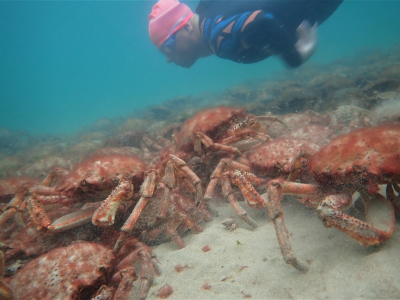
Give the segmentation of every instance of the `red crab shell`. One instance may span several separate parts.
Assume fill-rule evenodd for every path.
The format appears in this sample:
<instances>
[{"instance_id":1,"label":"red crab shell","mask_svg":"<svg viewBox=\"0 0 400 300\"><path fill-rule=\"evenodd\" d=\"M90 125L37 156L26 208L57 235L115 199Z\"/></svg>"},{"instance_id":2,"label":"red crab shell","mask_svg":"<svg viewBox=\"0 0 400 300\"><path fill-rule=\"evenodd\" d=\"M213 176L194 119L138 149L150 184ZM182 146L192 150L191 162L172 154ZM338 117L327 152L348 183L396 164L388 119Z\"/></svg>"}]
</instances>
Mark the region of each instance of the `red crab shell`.
<instances>
[{"instance_id":1,"label":"red crab shell","mask_svg":"<svg viewBox=\"0 0 400 300\"><path fill-rule=\"evenodd\" d=\"M231 124L231 121L235 118L244 116L244 109L232 107L219 106L214 108L205 109L199 112L189 119L184 122L180 132L177 136L177 146L179 150L186 152L190 152L194 151L193 140L193 132L200 131L208 136L214 141L222 137Z\"/></svg>"},{"instance_id":2,"label":"red crab shell","mask_svg":"<svg viewBox=\"0 0 400 300\"><path fill-rule=\"evenodd\" d=\"M29 262L18 272L12 277L9 283L14 295L14 299L81 299L81 296L88 296L106 282L106 276L112 269L112 265L115 258L111 250L100 244L85 242L80 242L61 248L57 248Z\"/></svg>"},{"instance_id":3,"label":"red crab shell","mask_svg":"<svg viewBox=\"0 0 400 300\"><path fill-rule=\"evenodd\" d=\"M316 181L322 185L335 187L340 184L346 184L362 186L368 186L371 193L375 193L379 190L377 184L384 184L395 177L399 179L400 169L400 124L385 124L375 127L365 127L337 137L324 147L309 160L308 169Z\"/></svg>"},{"instance_id":4,"label":"red crab shell","mask_svg":"<svg viewBox=\"0 0 400 300\"><path fill-rule=\"evenodd\" d=\"M260 176L266 177L267 176L276 177L289 174L296 159L302 154L312 155L319 150L319 146L304 140L289 138L277 138L279 139L264 143L256 148L249 156L249 161L252 169Z\"/></svg>"},{"instance_id":5,"label":"red crab shell","mask_svg":"<svg viewBox=\"0 0 400 300\"><path fill-rule=\"evenodd\" d=\"M62 184L56 188L57 190L66 194L72 193L72 196L80 192L110 191L112 189L116 186L121 178L130 180L134 185L136 190L138 190L144 179L144 172L146 169L146 164L140 159L133 155L127 155L112 154L108 155L95 155L85 160L74 166L71 172L69 173L61 180Z\"/></svg>"}]
</instances>

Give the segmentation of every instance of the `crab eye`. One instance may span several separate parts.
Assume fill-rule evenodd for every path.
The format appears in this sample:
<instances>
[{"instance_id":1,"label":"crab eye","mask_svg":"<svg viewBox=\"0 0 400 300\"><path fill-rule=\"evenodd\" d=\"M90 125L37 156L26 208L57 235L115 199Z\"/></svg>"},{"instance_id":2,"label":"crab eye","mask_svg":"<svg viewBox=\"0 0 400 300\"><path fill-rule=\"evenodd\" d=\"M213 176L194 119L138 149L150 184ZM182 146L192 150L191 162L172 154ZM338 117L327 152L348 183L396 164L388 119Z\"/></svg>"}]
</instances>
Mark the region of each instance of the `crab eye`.
<instances>
[{"instance_id":1,"label":"crab eye","mask_svg":"<svg viewBox=\"0 0 400 300\"><path fill-rule=\"evenodd\" d=\"M83 186L87 185L87 182L84 178L81 182L82 187Z\"/></svg>"}]
</instances>

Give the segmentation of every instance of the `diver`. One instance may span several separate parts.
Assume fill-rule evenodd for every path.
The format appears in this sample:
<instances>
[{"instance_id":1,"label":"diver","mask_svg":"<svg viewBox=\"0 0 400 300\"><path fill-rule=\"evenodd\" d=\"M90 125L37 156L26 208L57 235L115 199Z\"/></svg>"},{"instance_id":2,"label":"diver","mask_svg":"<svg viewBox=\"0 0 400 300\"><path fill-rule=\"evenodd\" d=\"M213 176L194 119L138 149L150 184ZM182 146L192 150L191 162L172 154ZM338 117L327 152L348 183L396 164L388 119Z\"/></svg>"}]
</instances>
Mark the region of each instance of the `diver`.
<instances>
[{"instance_id":1,"label":"diver","mask_svg":"<svg viewBox=\"0 0 400 300\"><path fill-rule=\"evenodd\" d=\"M149 33L151 41L166 57L167 61L183 67L189 68L200 58L214 54L221 58L244 64L255 63L274 55L280 56L290 68L301 66L313 55L317 46L317 27L321 24L336 10L343 0L261 0L257 1L249 0L201 0L194 14L188 6L176 0L160 0L155 4L149 17Z\"/></svg>"}]
</instances>

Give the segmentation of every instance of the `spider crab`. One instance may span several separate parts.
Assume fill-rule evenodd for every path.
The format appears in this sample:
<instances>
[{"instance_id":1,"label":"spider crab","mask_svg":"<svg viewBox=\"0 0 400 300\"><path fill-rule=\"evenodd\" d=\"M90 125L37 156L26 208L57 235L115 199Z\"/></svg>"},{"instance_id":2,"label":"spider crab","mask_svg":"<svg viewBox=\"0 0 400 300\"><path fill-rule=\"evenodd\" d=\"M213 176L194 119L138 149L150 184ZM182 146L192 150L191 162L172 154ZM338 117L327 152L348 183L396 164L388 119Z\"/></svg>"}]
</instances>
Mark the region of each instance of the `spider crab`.
<instances>
[{"instance_id":1,"label":"spider crab","mask_svg":"<svg viewBox=\"0 0 400 300\"><path fill-rule=\"evenodd\" d=\"M57 167L40 185L33 185L16 194L0 217L0 225L27 207L31 218L36 225L38 229L46 229L53 232L63 231L84 223L91 219L94 225L103 226L109 226L115 223L115 215L120 205L134 198L135 192L139 192L140 186L140 199L136 202L133 210L122 227L120 236L114 248L117 253L126 237L133 229L139 217L156 190L163 190L163 198L153 226L168 223L175 223L175 228L181 221L171 220L165 220L169 203L173 203L175 207L181 206L178 214L194 231L202 231L201 227L194 223L187 214L195 214L193 210L201 210L204 219L210 219L209 214L205 207L200 179L188 166L185 161L209 150L215 152L222 151L234 155L239 155L240 151L236 148L228 145L237 141L253 137L265 140L270 137L249 127L256 127L258 123L251 119L245 114L243 109L237 109L225 107L218 107L201 111L185 122L180 133L175 132L176 148L168 147L160 156L154 169L148 169L145 163L135 155L105 154L97 154L75 165L70 173ZM44 207L50 205L70 205L79 202L86 203L81 210L68 214L52 222L48 217ZM191 207L189 199L175 190L177 186L180 191L183 186L193 195L198 209ZM167 231L179 247L183 247L183 242L170 226ZM107 197L103 202L92 203L95 199ZM53 188L52 183L55 176L59 181ZM236 122L239 118L245 119L241 122ZM189 207L185 212L184 205ZM235 120L236 124L232 125Z\"/></svg>"},{"instance_id":2,"label":"spider crab","mask_svg":"<svg viewBox=\"0 0 400 300\"><path fill-rule=\"evenodd\" d=\"M249 181L258 186L265 186L269 178L284 177L290 181L295 179L300 176L304 179L308 178L304 168L307 163L307 159L302 156L309 156L315 153L319 150L319 146L306 140L288 137L281 137L261 144L247 153L247 158L241 157L235 160L228 158L222 159L213 172L205 194L205 199L212 199L214 194L214 190L218 182L221 184L224 197L226 197L237 215L253 228L257 228L258 224L251 218L238 202L237 198L232 189L231 183L237 184L238 179L238 175L237 171ZM258 209L262 208L258 202L248 201L249 197L244 197L248 206Z\"/></svg>"},{"instance_id":3,"label":"spider crab","mask_svg":"<svg viewBox=\"0 0 400 300\"><path fill-rule=\"evenodd\" d=\"M65 247L56 248L30 261L12 277L7 279L16 299L125 299L129 299L132 292L132 283L140 278L140 286L134 299L145 299L154 277L154 273L160 274L158 263L150 248L136 239L129 238L117 256L110 248L98 243L77 242ZM140 275L136 273L135 263L142 265ZM99 289L95 294L91 296L97 289Z\"/></svg>"},{"instance_id":4,"label":"spider crab","mask_svg":"<svg viewBox=\"0 0 400 300\"><path fill-rule=\"evenodd\" d=\"M32 185L19 191L9 203L0 218L0 224L4 224L7 220L17 213L27 208L30 216L38 229L46 229L52 232L64 231L77 226L92 219L93 224L101 226L108 226L113 224L115 220L115 215L119 205L133 198L135 192L140 191L141 198L151 197L154 186L156 174L154 170L146 171L146 164L134 155L127 155L112 154L108 155L95 155L75 165L70 172L57 168L52 171L40 184ZM45 209L48 205L69 205L81 202L89 202L78 211L67 215L51 222ZM58 177L58 183L53 187L51 187L54 177ZM108 198L102 202L92 202L97 199Z\"/></svg>"},{"instance_id":5,"label":"spider crab","mask_svg":"<svg viewBox=\"0 0 400 300\"><path fill-rule=\"evenodd\" d=\"M266 120L279 122L286 126L281 120L273 116L256 117L245 113L244 109L231 107L220 106L220 107L205 109L199 112L183 124L180 132L174 132L175 148L172 152L182 159L188 161L194 157L203 157L203 160L209 164L210 158L213 154L220 153L224 153L231 157L238 157L242 154L239 148L246 149L250 148L254 146L254 140L258 143L272 139L265 133L265 128L261 125L259 121Z\"/></svg>"},{"instance_id":6,"label":"spider crab","mask_svg":"<svg viewBox=\"0 0 400 300\"><path fill-rule=\"evenodd\" d=\"M155 167L159 176L161 184L158 186L164 189L164 194L157 218L153 226L162 222L166 219L169 203L174 203L175 207L183 206L178 203L184 201L187 208L191 205L185 198L185 190L194 197L196 206L189 209L186 213L181 210L181 216L195 232L203 231L201 227L196 225L187 214L194 215L199 211L203 219L207 220L211 218L207 208L211 208L204 201L202 183L201 179L195 174L190 166L193 162L197 163L200 157L201 164L211 158L214 153L221 152L233 156L241 155L239 149L230 145L238 141L245 140L250 137L263 141L269 138L266 134L259 132L262 126L249 115L245 114L243 109L239 109L230 107L220 106L220 107L205 109L199 112L189 119L185 121L181 128L180 132L174 131L174 146L167 147L159 157ZM174 226L169 226L170 235L174 240L178 247L183 247L184 243L172 228ZM149 232L150 236L159 234L162 228L157 229ZM133 223L129 223L131 229Z\"/></svg>"},{"instance_id":7,"label":"spider crab","mask_svg":"<svg viewBox=\"0 0 400 300\"><path fill-rule=\"evenodd\" d=\"M238 185L247 203L252 203L260 207L266 207L275 227L278 240L284 260L300 271L307 271L309 265L296 257L290 245L289 234L284 223L283 212L281 205L281 199L283 194L305 195L300 201L305 205L315 209L326 227L333 227L347 234L361 244L365 246L379 245L391 236L394 228L394 212L393 205L399 204L399 195L395 195L393 188L399 193L400 189L398 185L400 178L400 124L385 124L380 126L362 128L337 137L311 157L307 166L307 170L317 184L296 183L280 178L270 180L267 184L267 197L261 197L253 187L249 179L256 181L239 170L233 172L233 182ZM360 192L365 208L365 221L359 220L341 211L352 204L352 197L353 192ZM379 184L387 184L386 198L379 194Z\"/></svg>"},{"instance_id":8,"label":"spider crab","mask_svg":"<svg viewBox=\"0 0 400 300\"><path fill-rule=\"evenodd\" d=\"M77 164L68 172L57 168L39 185L34 185L19 192L10 202L0 219L0 223L4 223L12 216L22 211L27 207L31 218L36 227L54 233L65 231L91 221L95 226L107 227L113 225L116 219L116 214L121 205L125 203L125 210L133 208L121 229L120 236L113 249L116 253L120 250L126 238L130 234L150 199L155 200L156 204L152 204L145 219L152 220L155 211L160 210L155 206L161 204L155 191L166 191L165 184L159 180L159 173L163 171L150 168L140 159L134 155L112 153L110 154L96 154ZM196 224L186 217L188 209L192 208L188 199L173 192L174 220L163 220L163 223L174 223L179 226L182 218L191 228L197 230ZM65 215L51 222L45 207L56 205L70 205L82 203L81 209ZM169 235L180 248L183 244L169 224L160 224L168 228ZM184 174L188 173L192 177L196 176L184 163L177 166ZM52 188L51 184L54 177L58 177L59 183ZM146 230L150 227L142 223L141 229ZM178 158L173 157L174 162L181 163ZM104 201L93 202L104 199Z\"/></svg>"}]
</instances>

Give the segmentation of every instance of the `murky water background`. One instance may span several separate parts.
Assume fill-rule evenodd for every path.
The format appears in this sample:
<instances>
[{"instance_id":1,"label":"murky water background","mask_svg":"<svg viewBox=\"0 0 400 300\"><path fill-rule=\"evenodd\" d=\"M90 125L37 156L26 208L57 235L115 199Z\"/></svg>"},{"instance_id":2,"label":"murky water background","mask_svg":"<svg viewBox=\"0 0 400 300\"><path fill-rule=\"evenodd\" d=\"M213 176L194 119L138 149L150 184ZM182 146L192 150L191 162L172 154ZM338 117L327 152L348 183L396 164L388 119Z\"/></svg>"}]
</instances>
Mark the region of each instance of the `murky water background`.
<instances>
[{"instance_id":1,"label":"murky water background","mask_svg":"<svg viewBox=\"0 0 400 300\"><path fill-rule=\"evenodd\" d=\"M144 108L178 96L198 95L210 91L222 91L231 86L247 80L267 78L286 69L278 59L271 58L261 63L245 66L239 65L213 57L200 60L189 70L167 64L164 57L158 53L148 37L148 16L155 1L0 1L0 126L13 130L24 130L32 134L53 133L71 133L104 117L113 118L137 114ZM377 49L384 50L400 41L399 31L400 27L400 3L396 1L346 1L319 30L319 49L308 64L317 63L327 63L343 57ZM192 10L197 6L197 1L187 1Z\"/></svg>"}]
</instances>

